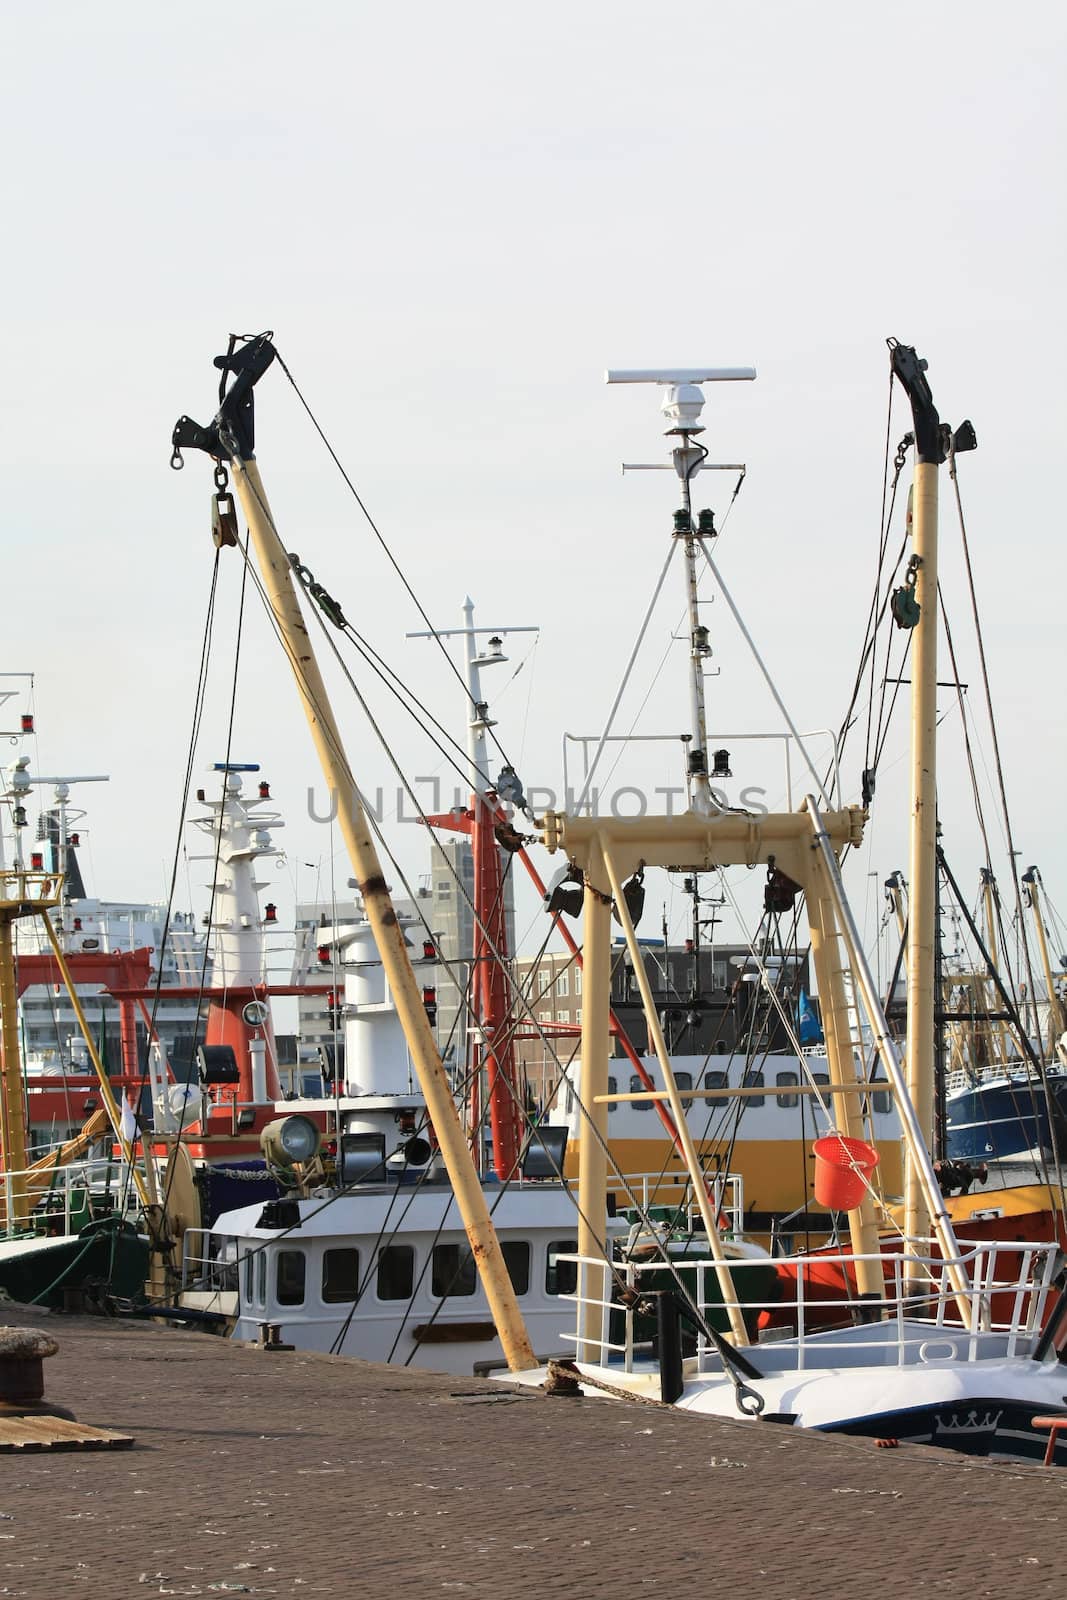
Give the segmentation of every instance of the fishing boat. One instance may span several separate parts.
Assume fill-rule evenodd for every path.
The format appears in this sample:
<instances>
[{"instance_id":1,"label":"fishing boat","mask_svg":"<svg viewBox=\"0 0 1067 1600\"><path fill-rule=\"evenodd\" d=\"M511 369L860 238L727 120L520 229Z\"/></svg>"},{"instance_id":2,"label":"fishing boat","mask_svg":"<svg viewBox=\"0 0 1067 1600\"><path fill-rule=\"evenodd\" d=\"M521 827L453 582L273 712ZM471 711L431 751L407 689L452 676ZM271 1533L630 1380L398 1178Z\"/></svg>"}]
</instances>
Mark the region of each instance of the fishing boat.
<instances>
[{"instance_id":1,"label":"fishing boat","mask_svg":"<svg viewBox=\"0 0 1067 1600\"><path fill-rule=\"evenodd\" d=\"M1030 1007L1030 1026L1008 994L1002 996L990 975L998 970L993 900L995 887L987 870L983 870L982 892L986 905L985 949L990 953L989 969L974 974L981 990L993 989L980 1011L974 989L968 997L971 1006L954 1042L945 1085L945 1156L952 1162L982 1166L990 1192L1047 1185L1067 1153L1067 1069L1062 1056L1065 1021L1063 1001L1051 960L1043 904L1044 888L1038 867L1032 865L1022 874L1021 883L1033 923L1046 997L1041 1015L1037 1006Z\"/></svg>"},{"instance_id":2,"label":"fishing boat","mask_svg":"<svg viewBox=\"0 0 1067 1600\"><path fill-rule=\"evenodd\" d=\"M4 965L3 1182L5 1196L0 1287L17 1300L51 1305L135 1303L154 1274L156 1297L165 1296L169 1265L187 1227L201 1226L237 1199L275 1199L279 1190L263 1161L259 1131L277 1116L280 1089L271 1018L265 937L274 923L275 906L260 907L256 863L277 854L270 831L283 825L262 778L253 797L241 793L252 764L217 763L220 797L197 796L206 811L192 823L208 839L212 898L203 928L169 906L124 908L86 897L77 860L78 832L69 826L69 784L87 779L36 779L21 756L11 770L13 854L5 901L12 942L0 950ZM24 800L37 781L56 785L53 826L37 848L26 851L21 838L28 821ZM38 1047L22 1056L20 1032ZM329 1108L319 1106L314 1121L324 1128ZM53 1042L42 1050L45 1014ZM108 1043L120 1061L108 1070ZM117 1014L117 1039L105 1024Z\"/></svg>"},{"instance_id":3,"label":"fishing boat","mask_svg":"<svg viewBox=\"0 0 1067 1600\"><path fill-rule=\"evenodd\" d=\"M942 1444L971 1453L1038 1458L1046 1445L1032 1426L1036 1416L1067 1416L1064 1371L1057 1351L1067 1317L1058 1241L957 1242L930 1153L935 1105L935 780L938 467L975 443L969 422L953 433L942 425L916 351L890 342L892 369L911 401L916 456L905 622L912 630L913 725L906 1060L899 1054L844 891L839 860L862 837L866 814L859 807L833 809L813 767L812 788L799 811L753 815L700 804L708 741L698 683L693 681L690 809L682 816L608 820L571 811L545 815L542 834L549 850L561 850L584 893L582 1080L594 1131L605 1135L609 1100L610 918L619 919L640 982L644 973L626 886L651 867L765 866L781 874L805 900L825 1032L833 1111L831 1126L816 1144L816 1195L849 1218L849 1249L776 1261L781 1298L772 1316L791 1306L792 1326L769 1328L766 1342L753 1342L748 1327L759 1298L743 1287L749 1263L729 1261L710 1206L702 1214L708 1256L695 1270L716 1285L730 1324L728 1340L707 1321L710 1298L703 1287L641 1290L639 1264L618 1262L597 1243L604 1206L605 1162L594 1140L583 1153L575 1361L549 1374L549 1381L596 1392L640 1394L708 1414L770 1418L791 1425ZM696 443L704 382L752 377L751 370L693 369L615 374L618 379L668 385L668 416L684 501L677 517L682 537L701 551L722 587L708 544L713 519L693 516L691 482L708 453ZM878 1152L864 1135L858 1107L871 1091L865 1044L855 1031L860 1010L896 1104L906 1143L904 1205L894 1247L887 1247L879 1228L888 1218L873 1188ZM680 1092L646 978L640 984L665 1096L677 1114L694 1180L700 1179L697 1154L685 1137ZM697 1352L682 1356L681 1322L696 1330ZM657 1324L652 1344L634 1331L639 1316ZM826 1328L826 1300L842 1326Z\"/></svg>"},{"instance_id":4,"label":"fishing boat","mask_svg":"<svg viewBox=\"0 0 1067 1600\"><path fill-rule=\"evenodd\" d=\"M364 920L344 935L336 956L344 974L344 1082L331 1103L340 1123L326 1153L309 1114L315 1104L290 1103L267 1137L267 1150L283 1197L227 1210L206 1230L186 1233L181 1306L226 1316L237 1339L278 1338L297 1348L469 1373L478 1365L499 1363L503 1355L456 1202L427 1114L370 925ZM559 1262L577 1248L574 1200L558 1172L562 1144L541 1141L528 1142L507 1182L492 1178L481 1186L525 1325L539 1352L563 1351L561 1336L571 1314L561 1295L574 1287L574 1269Z\"/></svg>"}]
</instances>

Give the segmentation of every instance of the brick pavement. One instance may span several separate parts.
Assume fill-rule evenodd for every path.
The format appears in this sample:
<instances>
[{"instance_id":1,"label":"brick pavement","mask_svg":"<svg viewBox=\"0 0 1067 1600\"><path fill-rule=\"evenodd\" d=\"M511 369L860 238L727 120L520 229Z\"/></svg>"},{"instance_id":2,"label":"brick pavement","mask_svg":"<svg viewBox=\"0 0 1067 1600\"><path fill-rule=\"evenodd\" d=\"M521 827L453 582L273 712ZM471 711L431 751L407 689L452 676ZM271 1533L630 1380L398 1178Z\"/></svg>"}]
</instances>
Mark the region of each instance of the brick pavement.
<instances>
[{"instance_id":1,"label":"brick pavement","mask_svg":"<svg viewBox=\"0 0 1067 1600\"><path fill-rule=\"evenodd\" d=\"M419 1594L449 1600L719 1595L744 1588L762 1600L967 1596L1036 1600L1067 1598L1067 1472L972 1462L920 1447L880 1451L873 1444L608 1402L551 1400L481 1382L293 1353L272 1355L189 1332L85 1318L47 1317L61 1349L45 1366L48 1398L71 1406L81 1421L134 1433L133 1452L0 1457L0 1595L38 1600L81 1594L96 1600L147 1600L151 1596L341 1597ZM0 1321L38 1323L45 1315L4 1306Z\"/></svg>"}]
</instances>

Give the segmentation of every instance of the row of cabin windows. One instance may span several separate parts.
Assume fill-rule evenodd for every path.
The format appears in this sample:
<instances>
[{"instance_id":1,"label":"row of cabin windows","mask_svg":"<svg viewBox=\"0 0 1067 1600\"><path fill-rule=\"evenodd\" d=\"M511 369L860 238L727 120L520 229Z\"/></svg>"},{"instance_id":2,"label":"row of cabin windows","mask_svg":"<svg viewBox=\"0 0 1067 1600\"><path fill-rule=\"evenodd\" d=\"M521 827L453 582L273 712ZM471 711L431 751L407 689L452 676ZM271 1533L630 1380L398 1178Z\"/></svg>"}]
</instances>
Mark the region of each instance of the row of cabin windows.
<instances>
[{"instance_id":1,"label":"row of cabin windows","mask_svg":"<svg viewBox=\"0 0 1067 1600\"><path fill-rule=\"evenodd\" d=\"M432 1253L429 1273L431 1294L438 1299L473 1295L477 1287L477 1274L473 1258L467 1246L456 1242L435 1245ZM351 1304L366 1294L370 1286L361 1276L360 1251L350 1247L336 1247L323 1251L320 1294L325 1304ZM391 1245L379 1250L373 1272L375 1297L380 1301L410 1301L416 1289L415 1249L408 1245ZM301 1248L273 1251L275 1300L282 1306L303 1306L307 1292L307 1253ZM549 1296L573 1293L576 1286L576 1263L558 1259L577 1250L576 1240L559 1240L548 1244L544 1288ZM521 1297L529 1293L531 1277L531 1246L526 1240L501 1241L502 1253L516 1296ZM267 1251L249 1251L245 1257L245 1300L250 1304L266 1305Z\"/></svg>"},{"instance_id":2,"label":"row of cabin windows","mask_svg":"<svg viewBox=\"0 0 1067 1600\"><path fill-rule=\"evenodd\" d=\"M778 1107L795 1108L800 1104L801 1097L798 1091L800 1080L797 1071L778 1071L773 1079ZM722 1070L709 1070L704 1075L704 1090L726 1090L729 1086L729 1074ZM674 1080L682 1094L682 1106L687 1112L695 1102L683 1093L693 1088L692 1074L686 1071L676 1071ZM744 1072L740 1087L760 1091L766 1087L766 1077L763 1071L749 1069ZM875 1091L872 1095L873 1110L877 1113L889 1113L891 1096L885 1091ZM750 1106L764 1106L768 1097L762 1094L752 1094L744 1097L741 1103ZM701 1103L711 1106L731 1103L727 1094L711 1094ZM829 1074L816 1072L811 1074L810 1081L820 1088L830 1087ZM634 1073L630 1078L630 1093L642 1092L645 1087L640 1077ZM654 1102L645 1100L630 1103L637 1112L651 1112ZM612 1095L619 1091L615 1076L608 1077L608 1093Z\"/></svg>"}]
</instances>

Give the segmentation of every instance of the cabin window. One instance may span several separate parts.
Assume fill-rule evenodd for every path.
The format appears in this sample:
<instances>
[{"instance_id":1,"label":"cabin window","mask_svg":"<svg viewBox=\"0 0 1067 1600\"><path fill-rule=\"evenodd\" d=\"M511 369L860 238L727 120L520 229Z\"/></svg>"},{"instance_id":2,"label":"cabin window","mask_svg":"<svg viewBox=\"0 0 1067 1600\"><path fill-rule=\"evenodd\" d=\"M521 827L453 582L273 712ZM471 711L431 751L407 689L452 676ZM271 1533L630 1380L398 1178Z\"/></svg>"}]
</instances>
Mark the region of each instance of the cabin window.
<instances>
[{"instance_id":1,"label":"cabin window","mask_svg":"<svg viewBox=\"0 0 1067 1600\"><path fill-rule=\"evenodd\" d=\"M642 1080L636 1073L630 1076L630 1093L645 1092L645 1085ZM652 1102L646 1100L632 1102L633 1110L640 1112L649 1112L652 1108Z\"/></svg>"},{"instance_id":2,"label":"cabin window","mask_svg":"<svg viewBox=\"0 0 1067 1600\"><path fill-rule=\"evenodd\" d=\"M294 1306L303 1304L305 1295L306 1258L304 1250L283 1249L276 1252L276 1297L279 1304L285 1306Z\"/></svg>"},{"instance_id":3,"label":"cabin window","mask_svg":"<svg viewBox=\"0 0 1067 1600\"><path fill-rule=\"evenodd\" d=\"M747 1089L762 1089L765 1085L764 1075L761 1071L749 1070L744 1073L743 1086ZM764 1106L766 1097L759 1095L754 1095L745 1099L748 1106L755 1107Z\"/></svg>"},{"instance_id":4,"label":"cabin window","mask_svg":"<svg viewBox=\"0 0 1067 1600\"><path fill-rule=\"evenodd\" d=\"M780 1091L783 1089L787 1090L799 1085L799 1078L797 1073L786 1071L779 1071L776 1076L775 1082ZM796 1108L800 1102L800 1097L798 1093L780 1092L776 1096L778 1106L785 1108Z\"/></svg>"},{"instance_id":5,"label":"cabin window","mask_svg":"<svg viewBox=\"0 0 1067 1600\"><path fill-rule=\"evenodd\" d=\"M254 1298L255 1253L249 1249L244 1256L245 1277L244 1298L246 1303L251 1304Z\"/></svg>"},{"instance_id":6,"label":"cabin window","mask_svg":"<svg viewBox=\"0 0 1067 1600\"><path fill-rule=\"evenodd\" d=\"M256 1301L259 1306L263 1307L266 1303L266 1253L264 1249L260 1249L257 1254L257 1282Z\"/></svg>"},{"instance_id":7,"label":"cabin window","mask_svg":"<svg viewBox=\"0 0 1067 1600\"><path fill-rule=\"evenodd\" d=\"M873 1109L876 1114L888 1114L891 1109L891 1097L890 1093L884 1090L874 1091L872 1097Z\"/></svg>"},{"instance_id":8,"label":"cabin window","mask_svg":"<svg viewBox=\"0 0 1067 1600\"><path fill-rule=\"evenodd\" d=\"M577 1285L577 1263L572 1261L560 1261L559 1256L564 1255L575 1254L578 1247L575 1239L553 1241L547 1246L546 1291L549 1295L561 1295L574 1293Z\"/></svg>"},{"instance_id":9,"label":"cabin window","mask_svg":"<svg viewBox=\"0 0 1067 1600\"><path fill-rule=\"evenodd\" d=\"M474 1295L477 1285L477 1275L473 1258L466 1244L448 1243L435 1245L432 1257L432 1275L431 1290L435 1297Z\"/></svg>"},{"instance_id":10,"label":"cabin window","mask_svg":"<svg viewBox=\"0 0 1067 1600\"><path fill-rule=\"evenodd\" d=\"M811 1074L811 1080L814 1085L820 1089L824 1089L830 1087L830 1078L828 1074L815 1072ZM832 1099L832 1097L823 1097L828 1098Z\"/></svg>"},{"instance_id":11,"label":"cabin window","mask_svg":"<svg viewBox=\"0 0 1067 1600\"><path fill-rule=\"evenodd\" d=\"M322 1264L322 1300L327 1303L351 1303L359 1299L360 1271L359 1250L347 1247L328 1248L324 1253Z\"/></svg>"},{"instance_id":12,"label":"cabin window","mask_svg":"<svg viewBox=\"0 0 1067 1600\"><path fill-rule=\"evenodd\" d=\"M692 1073L685 1071L677 1071L674 1075L677 1088L681 1091L692 1089L693 1085ZM682 1098L681 1102L683 1110L687 1111L691 1109L693 1102L692 1098Z\"/></svg>"},{"instance_id":13,"label":"cabin window","mask_svg":"<svg viewBox=\"0 0 1067 1600\"><path fill-rule=\"evenodd\" d=\"M705 1073L704 1086L706 1090L724 1089L728 1087L728 1072L720 1070L710 1070ZM707 1101L708 1105L723 1104L727 1102L727 1096L722 1094L708 1095Z\"/></svg>"},{"instance_id":14,"label":"cabin window","mask_svg":"<svg viewBox=\"0 0 1067 1600\"><path fill-rule=\"evenodd\" d=\"M526 1295L529 1289L531 1252L529 1242L522 1240L505 1240L500 1242L503 1258L516 1296Z\"/></svg>"},{"instance_id":15,"label":"cabin window","mask_svg":"<svg viewBox=\"0 0 1067 1600\"><path fill-rule=\"evenodd\" d=\"M615 1095L618 1091L617 1077L609 1074L608 1081L608 1091L609 1095ZM613 1102L609 1104L609 1115L613 1112L617 1110L617 1104Z\"/></svg>"},{"instance_id":16,"label":"cabin window","mask_svg":"<svg viewBox=\"0 0 1067 1600\"><path fill-rule=\"evenodd\" d=\"M380 1300L410 1300L413 1292L414 1274L414 1251L411 1246L393 1245L386 1247L379 1252L377 1271L377 1295Z\"/></svg>"}]
</instances>

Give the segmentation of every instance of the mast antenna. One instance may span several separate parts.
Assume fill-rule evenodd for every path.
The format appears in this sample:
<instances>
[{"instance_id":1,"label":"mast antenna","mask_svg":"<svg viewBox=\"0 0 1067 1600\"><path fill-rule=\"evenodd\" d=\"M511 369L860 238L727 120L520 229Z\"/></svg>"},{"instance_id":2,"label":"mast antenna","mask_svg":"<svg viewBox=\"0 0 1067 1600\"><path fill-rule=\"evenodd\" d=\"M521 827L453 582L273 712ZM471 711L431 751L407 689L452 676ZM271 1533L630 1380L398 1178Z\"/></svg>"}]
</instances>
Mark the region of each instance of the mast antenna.
<instances>
[{"instance_id":1,"label":"mast antenna","mask_svg":"<svg viewBox=\"0 0 1067 1600\"><path fill-rule=\"evenodd\" d=\"M703 538L715 536L714 513L702 509L694 526L691 491L692 481L701 470L745 472L744 464L708 462L709 451L696 439L705 429L700 419L705 401L702 385L711 382L754 381L755 367L703 367L638 369L609 369L606 374L608 384L629 383L653 384L666 390L660 407L668 424L666 438L679 440L671 449L671 461L653 464L623 463L623 471L674 470L681 483L681 507L674 513L673 536L683 544L690 651L689 691L690 705L690 736L687 749L686 778L691 809L706 816L722 810L712 794L711 776L728 776L726 752L716 752L716 773L709 772L704 679L712 649L708 641L708 629L701 624L697 586L696 549Z\"/></svg>"}]
</instances>

